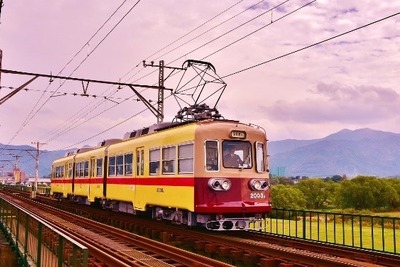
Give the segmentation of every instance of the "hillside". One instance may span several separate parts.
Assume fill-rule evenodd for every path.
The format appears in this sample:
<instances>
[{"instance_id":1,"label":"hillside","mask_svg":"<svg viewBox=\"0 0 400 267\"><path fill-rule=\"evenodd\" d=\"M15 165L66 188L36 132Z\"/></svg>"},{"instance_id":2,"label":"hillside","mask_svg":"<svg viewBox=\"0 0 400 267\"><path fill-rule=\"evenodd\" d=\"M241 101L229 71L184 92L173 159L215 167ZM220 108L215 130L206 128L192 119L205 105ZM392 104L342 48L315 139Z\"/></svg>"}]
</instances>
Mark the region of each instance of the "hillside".
<instances>
[{"instance_id":1,"label":"hillside","mask_svg":"<svg viewBox=\"0 0 400 267\"><path fill-rule=\"evenodd\" d=\"M279 167L281 175L283 169L286 176L316 176L323 177L337 174L341 175L345 174L349 176L362 175L391 176L396 176L400 175L400 134L367 129L349 130L345 129L326 137L309 141L303 140L294 140L270 141L269 148L271 172L274 174Z\"/></svg>"},{"instance_id":2,"label":"hillside","mask_svg":"<svg viewBox=\"0 0 400 267\"><path fill-rule=\"evenodd\" d=\"M276 175L279 167L279 174L289 176L300 176L321 177L345 174L350 177L361 174L366 175L387 176L400 176L400 134L367 129L349 130L345 129L320 139L306 140L296 140L294 139L269 142L270 165L271 173ZM0 148L4 149L0 155L0 167L3 166L5 171L12 170L12 166L16 163L16 156L18 156L18 167L29 176L35 176L35 147L31 146L8 146L0 144ZM50 174L51 163L56 159L65 155L66 151L49 151L45 150L40 154L39 171L39 176L46 176Z\"/></svg>"},{"instance_id":3,"label":"hillside","mask_svg":"<svg viewBox=\"0 0 400 267\"><path fill-rule=\"evenodd\" d=\"M24 145L17 146L7 145L0 144L0 167L4 165L4 170L1 171L11 171L16 164L25 173L27 177L35 177L35 164L36 148L32 146ZM52 162L56 159L64 156L67 151L65 150L51 151L47 150L43 150L40 154L39 161L39 176L42 177L50 175ZM0 176L2 175L0 172Z\"/></svg>"}]
</instances>

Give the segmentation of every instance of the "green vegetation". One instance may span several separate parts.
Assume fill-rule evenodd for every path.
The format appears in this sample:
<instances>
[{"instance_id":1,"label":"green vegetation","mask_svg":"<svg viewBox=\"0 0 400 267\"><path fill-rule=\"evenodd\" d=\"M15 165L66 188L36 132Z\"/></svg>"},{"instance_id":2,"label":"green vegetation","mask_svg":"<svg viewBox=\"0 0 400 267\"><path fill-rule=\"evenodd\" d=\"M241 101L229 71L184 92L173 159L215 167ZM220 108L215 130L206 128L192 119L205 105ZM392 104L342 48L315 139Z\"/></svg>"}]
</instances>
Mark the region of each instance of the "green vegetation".
<instances>
[{"instance_id":1,"label":"green vegetation","mask_svg":"<svg viewBox=\"0 0 400 267\"><path fill-rule=\"evenodd\" d=\"M353 179L348 179L335 176L330 179L325 179L311 178L302 179L297 183L293 183L290 179L282 177L272 178L272 184L276 184L271 188L271 195L272 203L275 208L294 209L341 209L359 212L363 210L378 212L386 212L400 210L400 179L392 178L380 178L369 176L359 176Z\"/></svg>"},{"instance_id":2,"label":"green vegetation","mask_svg":"<svg viewBox=\"0 0 400 267\"><path fill-rule=\"evenodd\" d=\"M368 176L359 176L352 179L348 179L338 176L327 179L313 179L309 178L294 180L283 177L272 177L271 198L274 209L266 221L266 232L336 244L398 254L400 250L399 242L400 238L400 179L390 178L380 178Z\"/></svg>"},{"instance_id":3,"label":"green vegetation","mask_svg":"<svg viewBox=\"0 0 400 267\"><path fill-rule=\"evenodd\" d=\"M371 216L364 217L360 220L359 216L349 217L350 219L343 221L341 215L336 215L334 220L332 215L328 215L318 217L318 214L312 214L310 218L295 220L291 219L271 218L267 219L266 228L266 232L277 234L301 238L342 245L393 253L398 253L400 248L395 246L400 237L399 225L391 225L390 221L385 218L382 228L382 219L373 218L374 225L371 224Z\"/></svg>"}]
</instances>

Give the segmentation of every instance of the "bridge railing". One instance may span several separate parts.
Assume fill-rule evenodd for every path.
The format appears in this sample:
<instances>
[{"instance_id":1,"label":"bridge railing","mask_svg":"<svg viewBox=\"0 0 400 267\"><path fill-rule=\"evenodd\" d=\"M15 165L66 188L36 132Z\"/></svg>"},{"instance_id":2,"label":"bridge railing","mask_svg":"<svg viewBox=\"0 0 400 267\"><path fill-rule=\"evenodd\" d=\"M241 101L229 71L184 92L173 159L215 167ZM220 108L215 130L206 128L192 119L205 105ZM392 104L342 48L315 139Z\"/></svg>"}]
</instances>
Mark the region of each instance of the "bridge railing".
<instances>
[{"instance_id":1,"label":"bridge railing","mask_svg":"<svg viewBox=\"0 0 400 267\"><path fill-rule=\"evenodd\" d=\"M400 252L400 218L392 217L385 217L355 214L349 214L330 212L299 210L273 209L266 221L265 231L270 233L280 235L293 237L321 242L341 245L388 253L397 254Z\"/></svg>"},{"instance_id":2,"label":"bridge railing","mask_svg":"<svg viewBox=\"0 0 400 267\"><path fill-rule=\"evenodd\" d=\"M41 219L20 207L17 206L0 197L0 226L10 242L12 247L18 255L19 266L56 266L60 267L65 266L84 267L88 267L88 249L84 246L60 232L56 229Z\"/></svg>"}]
</instances>

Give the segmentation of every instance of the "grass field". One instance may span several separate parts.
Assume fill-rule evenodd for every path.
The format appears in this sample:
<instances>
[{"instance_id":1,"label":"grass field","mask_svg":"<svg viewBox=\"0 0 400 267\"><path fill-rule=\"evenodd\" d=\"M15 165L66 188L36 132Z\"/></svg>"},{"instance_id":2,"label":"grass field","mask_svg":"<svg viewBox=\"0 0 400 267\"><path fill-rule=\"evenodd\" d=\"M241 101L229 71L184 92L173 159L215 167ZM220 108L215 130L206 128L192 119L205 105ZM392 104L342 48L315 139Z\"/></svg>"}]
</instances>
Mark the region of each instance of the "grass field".
<instances>
[{"instance_id":1,"label":"grass field","mask_svg":"<svg viewBox=\"0 0 400 267\"><path fill-rule=\"evenodd\" d=\"M400 219L400 211L394 211L392 212L385 212L375 213L373 214L377 216L390 217L395 217Z\"/></svg>"},{"instance_id":2,"label":"grass field","mask_svg":"<svg viewBox=\"0 0 400 267\"><path fill-rule=\"evenodd\" d=\"M350 215L344 215L347 217L342 217L342 215L333 216L329 214L320 213L311 215L306 217L298 217L293 220L277 218L270 218L266 219L266 224L265 231L271 233L313 240L323 242L386 252L400 254L400 218L396 218L400 213L389 213L379 214L382 218L376 215L372 216ZM389 216L394 218L388 218Z\"/></svg>"}]
</instances>

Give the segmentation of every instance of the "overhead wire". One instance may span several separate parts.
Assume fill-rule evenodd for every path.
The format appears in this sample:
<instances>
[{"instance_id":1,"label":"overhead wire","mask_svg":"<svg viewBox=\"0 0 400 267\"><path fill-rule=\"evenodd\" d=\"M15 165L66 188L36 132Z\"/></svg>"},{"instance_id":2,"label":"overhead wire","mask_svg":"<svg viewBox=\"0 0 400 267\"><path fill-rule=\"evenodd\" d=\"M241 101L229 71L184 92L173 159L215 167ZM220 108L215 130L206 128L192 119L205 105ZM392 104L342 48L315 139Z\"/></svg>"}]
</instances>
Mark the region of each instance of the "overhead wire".
<instances>
[{"instance_id":1,"label":"overhead wire","mask_svg":"<svg viewBox=\"0 0 400 267\"><path fill-rule=\"evenodd\" d=\"M265 28L280 20L285 18L285 17L289 16L298 11L312 4L318 0L313 0L297 8L290 12L289 12L275 20L270 22L270 23L258 28L255 30L230 43L202 58L202 60L206 58L208 58L235 44Z\"/></svg>"},{"instance_id":2,"label":"overhead wire","mask_svg":"<svg viewBox=\"0 0 400 267\"><path fill-rule=\"evenodd\" d=\"M108 32L100 41L86 56L78 65L72 72L70 75L72 75L76 70L82 66L82 65L89 57L104 41L115 29L125 18L137 5L141 0L138 0L125 14ZM53 93L48 99L42 106L43 107L50 99L50 97L54 95ZM55 91L56 93L61 86ZM79 112L75 113L78 114L79 114Z\"/></svg>"},{"instance_id":3,"label":"overhead wire","mask_svg":"<svg viewBox=\"0 0 400 267\"><path fill-rule=\"evenodd\" d=\"M282 58L296 53L315 46L323 43L350 33L382 21L397 15L400 13L396 13L394 14L386 17L372 22L356 28L342 33L323 40L321 41L290 52L274 58L272 59L267 60L257 64L234 72L221 77L222 78L226 78L257 67ZM93 138L127 121L145 111L147 109L144 109L138 113L115 125L110 128L105 130L98 134L84 140L76 144L78 144L84 142Z\"/></svg>"},{"instance_id":4,"label":"overhead wire","mask_svg":"<svg viewBox=\"0 0 400 267\"><path fill-rule=\"evenodd\" d=\"M198 50L232 32L238 29L260 17L267 14L275 9L277 9L288 2L290 0L286 0L274 6L244 22L237 26L225 32L211 40L201 45L180 57L177 58L171 61L166 64L171 64L175 62L193 52ZM214 52L208 56L203 57L201 60L203 60L214 54L219 52L232 45L242 40L272 24L273 23L269 23L265 25L246 35L218 50ZM302 6L280 18L274 21L278 21L283 18L288 16L315 2L317 0L314 0ZM152 72L134 81L136 82L145 77L155 72L155 71ZM257 5L262 2L259 2L249 7L252 8ZM178 71L173 75L177 75L180 71ZM245 11L249 10L248 7ZM238 13L240 14L244 12Z\"/></svg>"},{"instance_id":5,"label":"overhead wire","mask_svg":"<svg viewBox=\"0 0 400 267\"><path fill-rule=\"evenodd\" d=\"M40 100L36 103L34 107L29 114L20 127L14 135L9 142L10 144L15 138L22 130L36 115L51 98L64 84L65 80L51 95L35 112L33 112L37 106L40 101ZM88 58L104 41L112 32L133 9L135 7L136 7L140 0L138 0L128 11L107 34L103 38L88 54L79 64L73 71L70 75L71 76ZM109 21L110 17L106 20ZM121 6L121 4L118 8L118 10ZM114 12L111 16L113 16Z\"/></svg>"},{"instance_id":6,"label":"overhead wire","mask_svg":"<svg viewBox=\"0 0 400 267\"><path fill-rule=\"evenodd\" d=\"M242 0L237 2L233 5L224 10L205 22L201 24L195 28L174 41L155 52L151 55L148 57L150 57L160 52L187 36L191 33L208 23L232 8L244 0ZM75 119L71 120L73 125L70 124L65 126L63 131L61 133L59 127L56 132L55 130L55 135L49 139L48 140L48 141L52 140L56 137L60 136L64 134L70 130L76 128L76 126L83 124L78 122L81 121L75 117L73 118ZM82 113L75 113L78 114L81 119L98 107L96 106L89 111L82 115ZM90 118L87 120L90 120L104 113L105 112L101 112ZM261 0L263 1L260 1L256 4L251 6L250 8L251 8L255 6L264 1L265 0ZM111 107L106 110L110 110L118 105L115 105ZM109 96L114 94L109 94L108 98L110 98L111 97ZM127 74L122 77L123 78L127 76ZM101 102L104 103L105 99ZM115 90L114 92L118 91L119 90ZM245 11L241 12L242 13Z\"/></svg>"},{"instance_id":7,"label":"overhead wire","mask_svg":"<svg viewBox=\"0 0 400 267\"><path fill-rule=\"evenodd\" d=\"M242 69L226 75L221 76L222 79L244 72L263 65L274 61L294 54L316 46L340 37L351 33L372 25L383 21L396 16L400 14L399 12L393 14L377 20L371 22L355 28L341 33L330 37L320 41L303 47L284 54L279 56L272 59L267 60L252 66ZM131 119L136 116L136 114L104 130L100 133L92 136L73 145L82 143L100 135ZM145 111L145 109L138 113L137 115Z\"/></svg>"},{"instance_id":8,"label":"overhead wire","mask_svg":"<svg viewBox=\"0 0 400 267\"><path fill-rule=\"evenodd\" d=\"M179 60L196 51L218 40L232 32L259 18L264 15L281 6L290 1L291 0L286 0L276 5L257 15L235 27L225 32L197 47L185 53L181 56L173 60L168 62L167 64L171 64L174 63ZM139 81L144 78L151 74L151 73L150 73L135 80L135 82ZM244 10L247 11L248 9Z\"/></svg>"},{"instance_id":9,"label":"overhead wire","mask_svg":"<svg viewBox=\"0 0 400 267\"><path fill-rule=\"evenodd\" d=\"M52 137L49 139L47 140L52 140L56 137L64 134L65 132L82 124L82 122L78 124L79 120L74 120L75 124L75 126L71 125L68 125L66 129L65 127L64 133L57 133ZM244 12L252 8L262 2L263 1L259 1L259 2L249 7L243 11L230 18L224 21L226 22ZM240 25L242 26L259 17L269 12L271 10L267 10L267 11L262 13L262 14L257 16L249 21ZM224 22L201 34L196 37L191 39L192 40L193 40L206 33L213 29L214 29L218 26L223 24ZM97 114L97 116L93 116L90 118L92 118L96 117L105 112L101 112ZM211 42L204 44L200 47L203 47L208 44ZM286 1L281 4L276 6L279 6L286 2L288 1ZM238 28L240 27L238 27L234 29L230 31L230 32ZM162 51L164 49L162 49L158 51ZM115 107L115 105L112 107L108 109ZM176 42L172 42L171 44L175 43ZM179 40L183 38L183 37L179 39L177 40ZM222 14L223 12L219 13ZM201 24L204 25L205 23ZM199 28L198 26L196 29ZM188 34L184 35L187 36ZM188 43L187 41L185 44ZM178 47L182 47L182 44L181 46ZM156 54L155 52L153 55ZM178 59L174 60L177 61ZM87 114L86 112L85 117ZM239 3L238 1L237 5ZM221 37L220 35L219 39Z\"/></svg>"},{"instance_id":10,"label":"overhead wire","mask_svg":"<svg viewBox=\"0 0 400 267\"><path fill-rule=\"evenodd\" d=\"M231 73L223 76L220 78L227 78L229 77L252 69L266 64L277 60L294 54L305 50L314 47L332 40L343 36L362 29L367 27L378 23L393 17L398 16L400 12L398 12L393 14L360 26L352 29L333 36L327 38L320 41L303 47L289 52L273 58L268 60L263 61L259 63L245 68Z\"/></svg>"},{"instance_id":11,"label":"overhead wire","mask_svg":"<svg viewBox=\"0 0 400 267\"><path fill-rule=\"evenodd\" d=\"M110 128L103 131L98 134L94 135L91 137L80 142L74 145L76 145L82 143L95 137L99 136L99 135L104 133L127 121L131 119L136 116L132 116L125 120L121 123L117 123L117 124L110 127ZM250 21L253 21L254 19L266 14L272 10L278 8L290 0L287 0L271 8L252 19L248 20L247 22L243 23L240 25L238 26L242 26L244 25ZM146 110L146 109L138 113L139 114L140 114ZM301 9L302 8L295 10L297 11ZM256 5L254 5L250 7L254 7ZM236 27L235 29L236 29L240 27ZM316 0L312 1L315 2L315 1ZM224 35L223 33L222 37ZM232 31L231 29L230 32ZM247 8L246 10L248 10ZM243 13L242 11L241 13ZM291 13L293 13L292 11Z\"/></svg>"},{"instance_id":12,"label":"overhead wire","mask_svg":"<svg viewBox=\"0 0 400 267\"><path fill-rule=\"evenodd\" d=\"M49 83L45 90L39 98L23 122L20 127L11 139L9 143L13 142L12 141L22 130L36 114L43 106L47 101L37 110L35 114L33 114L36 108L51 84L51 82L49 82ZM83 49L86 45L86 44L90 42L111 18L120 8L127 0L124 0L121 5L117 8L117 10L112 13L108 18L104 24L94 33L86 43L72 58L58 73L59 74L70 64ZM52 94L52 95L57 92L57 90ZM63 85L62 83L59 88Z\"/></svg>"},{"instance_id":13,"label":"overhead wire","mask_svg":"<svg viewBox=\"0 0 400 267\"><path fill-rule=\"evenodd\" d=\"M97 100L92 101L89 105L86 105L79 110L74 113L71 117L62 124L47 133L47 135L59 135L58 132L63 131L67 131L71 127L71 123L74 124L78 123L81 120L78 118L83 118L104 103L109 100L111 96L115 94L119 89L115 89L107 95L106 98L103 98L100 103L99 103L94 106L94 104ZM72 75L88 58L100 45L122 21L137 5L141 1L139 0L125 13L125 14L113 27L92 50L79 64L73 71L70 75ZM125 0L112 15L114 15L117 11L126 1ZM58 90L61 86L48 98L50 99ZM111 86L103 92L103 93L113 88L113 86ZM49 139L53 140L55 138L51 137ZM84 110L87 110L85 114ZM98 30L96 33L100 32ZM109 19L106 20L109 21ZM103 27L104 23L102 26Z\"/></svg>"},{"instance_id":14,"label":"overhead wire","mask_svg":"<svg viewBox=\"0 0 400 267\"><path fill-rule=\"evenodd\" d=\"M237 29L246 24L261 16L266 14L272 10L280 6L289 1L290 0L287 0L262 13L233 29L231 29L228 33L231 32L236 29ZM75 120L75 125L71 125L65 130L68 131L71 129L74 129L78 126L83 124L83 122L78 123L80 122L77 120ZM49 141L53 140L56 138L66 133L64 132L62 133L58 133L48 140ZM263 1L261 1L244 10L246 11L252 8L262 2ZM92 119L104 113L106 111L102 112L101 112L96 115L91 117L90 119ZM110 131L112 129L119 125L121 124L119 122L118 124L109 128ZM93 138L105 132L106 131L100 132L102 133L97 134L90 138L89 139ZM226 33L216 38L218 39L227 34ZM202 45L201 47L203 47L212 42L208 42L208 43ZM131 117L127 119L129 120L136 116L131 116ZM114 106L107 109L107 110L111 109L116 106ZM139 114L146 110L146 109L138 113ZM245 11L242 11L242 12L238 13L241 14ZM236 14L236 15L232 17L236 17L238 14ZM174 61L176 61L181 58L179 58ZM124 120L123 122L127 121L128 120ZM218 25L222 25L221 23ZM85 140L83 142L87 140L85 138Z\"/></svg>"},{"instance_id":15,"label":"overhead wire","mask_svg":"<svg viewBox=\"0 0 400 267\"><path fill-rule=\"evenodd\" d=\"M93 98L109 100L114 102L117 100L132 100L137 101L138 99L139 98L123 97L115 97L107 95L101 94L85 94L74 92L57 92L59 93L58 95L54 95L53 97L66 96L75 96L87 98ZM25 87L27 88L21 89L24 91L29 92L46 92L43 90L35 89ZM0 86L0 89L8 89L13 90L16 89L12 86ZM49 93L53 93L55 91L48 91Z\"/></svg>"},{"instance_id":16,"label":"overhead wire","mask_svg":"<svg viewBox=\"0 0 400 267\"><path fill-rule=\"evenodd\" d=\"M188 32L163 47L150 55L144 58L144 60L147 60L155 55L171 46L197 30L207 24L239 4L245 0L240 0L222 11L211 18L207 20ZM124 78L130 74L134 69L141 65L142 62L139 62L136 66L126 73L122 78ZM261 2L265 1L263 0L259 1Z\"/></svg>"}]
</instances>

